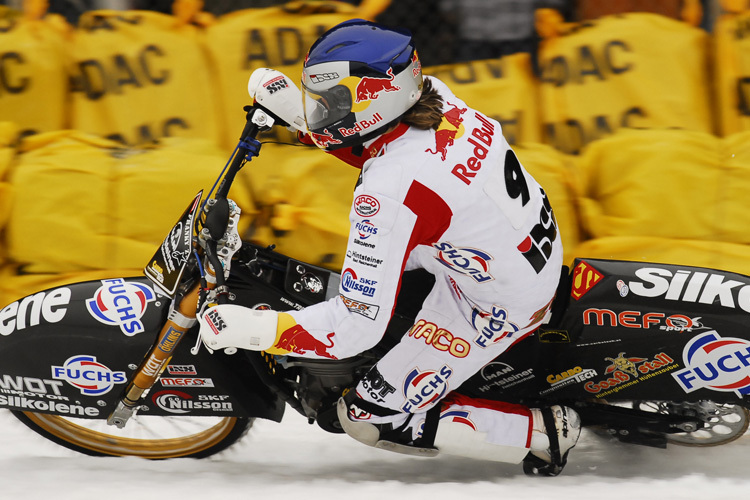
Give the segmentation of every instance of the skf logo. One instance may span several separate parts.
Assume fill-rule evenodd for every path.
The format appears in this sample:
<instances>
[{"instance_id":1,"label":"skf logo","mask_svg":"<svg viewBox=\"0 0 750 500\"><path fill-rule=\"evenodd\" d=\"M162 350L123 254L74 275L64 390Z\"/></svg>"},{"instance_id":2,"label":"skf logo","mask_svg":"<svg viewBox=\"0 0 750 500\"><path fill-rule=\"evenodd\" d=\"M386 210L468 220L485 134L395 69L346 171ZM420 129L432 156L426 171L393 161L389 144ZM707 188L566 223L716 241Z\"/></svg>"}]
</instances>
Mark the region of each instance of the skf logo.
<instances>
[{"instance_id":1,"label":"skf logo","mask_svg":"<svg viewBox=\"0 0 750 500\"><path fill-rule=\"evenodd\" d=\"M144 331L144 326L140 320L147 308L147 304L155 300L155 295L152 289L147 285L135 282L127 282L120 278L114 279L102 280L102 286L95 292L94 297L86 301L87 308L92 317L105 325L119 326L125 335L131 336Z\"/></svg>"},{"instance_id":2,"label":"skf logo","mask_svg":"<svg viewBox=\"0 0 750 500\"><path fill-rule=\"evenodd\" d=\"M489 261L494 260L491 256L483 251L471 248L461 248L455 247L449 243L446 242L442 243L437 243L432 245L439 251L437 256L435 257L440 263L457 272L469 276L478 283L481 283L494 280L494 278L489 272Z\"/></svg>"},{"instance_id":3,"label":"skf logo","mask_svg":"<svg viewBox=\"0 0 750 500\"><path fill-rule=\"evenodd\" d=\"M683 351L683 360L686 367L671 374L683 389L687 393L703 388L720 392L735 392L740 398L750 393L750 341L738 338L722 337L715 331L709 331L691 340L685 347Z\"/></svg>"},{"instance_id":4,"label":"skf logo","mask_svg":"<svg viewBox=\"0 0 750 500\"><path fill-rule=\"evenodd\" d=\"M603 277L603 275L586 262L581 261L574 270L572 283L571 296L576 300L578 300L594 287Z\"/></svg>"},{"instance_id":5,"label":"skf logo","mask_svg":"<svg viewBox=\"0 0 750 500\"><path fill-rule=\"evenodd\" d=\"M125 372L113 372L106 366L98 362L94 356L84 355L70 357L62 366L52 366L52 378L58 380L62 380L67 382L80 390L82 394L89 396L96 396L104 394L110 391L115 384L124 384L127 380Z\"/></svg>"}]
</instances>

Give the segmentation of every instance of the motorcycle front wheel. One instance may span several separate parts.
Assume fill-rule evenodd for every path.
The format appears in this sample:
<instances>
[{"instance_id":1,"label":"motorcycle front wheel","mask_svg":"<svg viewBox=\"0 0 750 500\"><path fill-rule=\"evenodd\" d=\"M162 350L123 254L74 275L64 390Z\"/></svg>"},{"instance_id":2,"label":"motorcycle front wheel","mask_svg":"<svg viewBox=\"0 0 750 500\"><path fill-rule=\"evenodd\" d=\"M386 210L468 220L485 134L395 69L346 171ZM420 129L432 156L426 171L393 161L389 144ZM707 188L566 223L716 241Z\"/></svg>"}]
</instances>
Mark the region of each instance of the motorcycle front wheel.
<instances>
[{"instance_id":1,"label":"motorcycle front wheel","mask_svg":"<svg viewBox=\"0 0 750 500\"><path fill-rule=\"evenodd\" d=\"M204 458L215 454L231 446L243 437L252 426L255 418L241 417L219 417L133 416L122 430L108 424L103 420L81 419L29 412L11 411L14 416L38 434L66 448L91 456L132 456L150 459L161 459L187 457Z\"/></svg>"}]
</instances>

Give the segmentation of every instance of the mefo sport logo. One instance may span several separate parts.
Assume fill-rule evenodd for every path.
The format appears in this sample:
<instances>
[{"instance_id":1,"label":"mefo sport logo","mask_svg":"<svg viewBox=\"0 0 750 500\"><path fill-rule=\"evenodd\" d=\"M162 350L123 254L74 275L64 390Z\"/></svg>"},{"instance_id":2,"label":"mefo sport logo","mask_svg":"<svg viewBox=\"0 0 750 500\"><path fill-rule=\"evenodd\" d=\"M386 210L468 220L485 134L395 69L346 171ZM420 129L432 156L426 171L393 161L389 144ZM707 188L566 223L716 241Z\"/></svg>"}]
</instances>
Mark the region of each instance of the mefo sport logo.
<instances>
[{"instance_id":1,"label":"mefo sport logo","mask_svg":"<svg viewBox=\"0 0 750 500\"><path fill-rule=\"evenodd\" d=\"M738 338L722 337L715 331L709 331L691 340L685 347L683 351L683 361L686 367L671 374L685 392L692 392L703 388L720 392L734 392L741 397L750 393L750 341Z\"/></svg>"},{"instance_id":2,"label":"mefo sport logo","mask_svg":"<svg viewBox=\"0 0 750 500\"><path fill-rule=\"evenodd\" d=\"M144 331L144 326L140 320L147 308L147 304L155 300L155 295L152 289L147 285L135 282L127 282L120 278L114 279L102 280L102 286L95 292L94 297L86 301L86 305L89 312L96 320L107 325L118 326L126 336L131 336Z\"/></svg>"},{"instance_id":3,"label":"mefo sport logo","mask_svg":"<svg viewBox=\"0 0 750 500\"><path fill-rule=\"evenodd\" d=\"M106 366L98 362L94 356L84 355L70 357L62 366L52 366L52 378L58 380L62 380L67 382L80 390L82 394L90 396L102 395L110 391L115 384L124 384L127 380L125 372L113 372Z\"/></svg>"},{"instance_id":4,"label":"mefo sport logo","mask_svg":"<svg viewBox=\"0 0 750 500\"><path fill-rule=\"evenodd\" d=\"M478 283L495 280L489 272L489 262L494 259L488 254L480 250L469 248L459 248L455 247L449 243L438 243L433 245L439 252L435 258L442 264L451 269L462 274L469 276Z\"/></svg>"}]
</instances>

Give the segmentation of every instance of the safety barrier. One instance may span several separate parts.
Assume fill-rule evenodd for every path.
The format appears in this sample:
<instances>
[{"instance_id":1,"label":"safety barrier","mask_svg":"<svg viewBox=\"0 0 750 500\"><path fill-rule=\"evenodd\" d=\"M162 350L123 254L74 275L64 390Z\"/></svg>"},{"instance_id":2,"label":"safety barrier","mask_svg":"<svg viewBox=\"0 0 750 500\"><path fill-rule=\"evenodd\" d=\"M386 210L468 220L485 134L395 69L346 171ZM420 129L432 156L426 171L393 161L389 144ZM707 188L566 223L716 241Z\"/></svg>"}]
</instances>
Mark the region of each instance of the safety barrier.
<instances>
[{"instance_id":1,"label":"safety barrier","mask_svg":"<svg viewBox=\"0 0 750 500\"><path fill-rule=\"evenodd\" d=\"M0 274L8 278L0 288L1 303L50 284L116 274L137 274L196 190L209 184L226 160L242 126L248 97L244 83L256 67L271 66L297 78L308 46L328 27L363 13L345 2L297 2L271 8L241 11L218 18L188 8L172 16L143 11L92 11L74 29L58 17L31 10L22 14L0 6ZM748 272L746 224L749 153L745 153L750 125L750 46L746 46L750 12L736 0L710 34L679 20L642 12L608 17L575 24L548 21L536 75L528 54L424 68L425 73L443 79L465 101L499 120L524 166L545 186L561 229L567 263L577 256L676 262ZM347 244L349 203L357 172L310 147L266 144L259 165L241 172L233 197L247 216L241 229L244 237L318 265L338 270ZM293 136L282 131L264 140L293 143Z\"/></svg>"}]
</instances>

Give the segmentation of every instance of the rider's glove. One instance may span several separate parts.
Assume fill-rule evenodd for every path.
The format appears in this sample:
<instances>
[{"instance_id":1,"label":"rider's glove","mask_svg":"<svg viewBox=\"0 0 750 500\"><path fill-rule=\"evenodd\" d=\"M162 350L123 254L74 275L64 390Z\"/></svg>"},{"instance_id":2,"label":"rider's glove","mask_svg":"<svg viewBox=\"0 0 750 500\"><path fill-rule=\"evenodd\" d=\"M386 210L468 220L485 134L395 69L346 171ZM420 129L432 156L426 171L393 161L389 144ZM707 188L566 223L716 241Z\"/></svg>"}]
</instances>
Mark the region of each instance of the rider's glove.
<instances>
[{"instance_id":1,"label":"rider's glove","mask_svg":"<svg viewBox=\"0 0 750 500\"><path fill-rule=\"evenodd\" d=\"M199 334L205 346L211 350L226 349L228 353L233 353L238 348L256 351L263 351L273 347L277 337L278 313L271 310L256 310L233 304L226 304L210 307L199 319L200 326Z\"/></svg>"}]
</instances>

